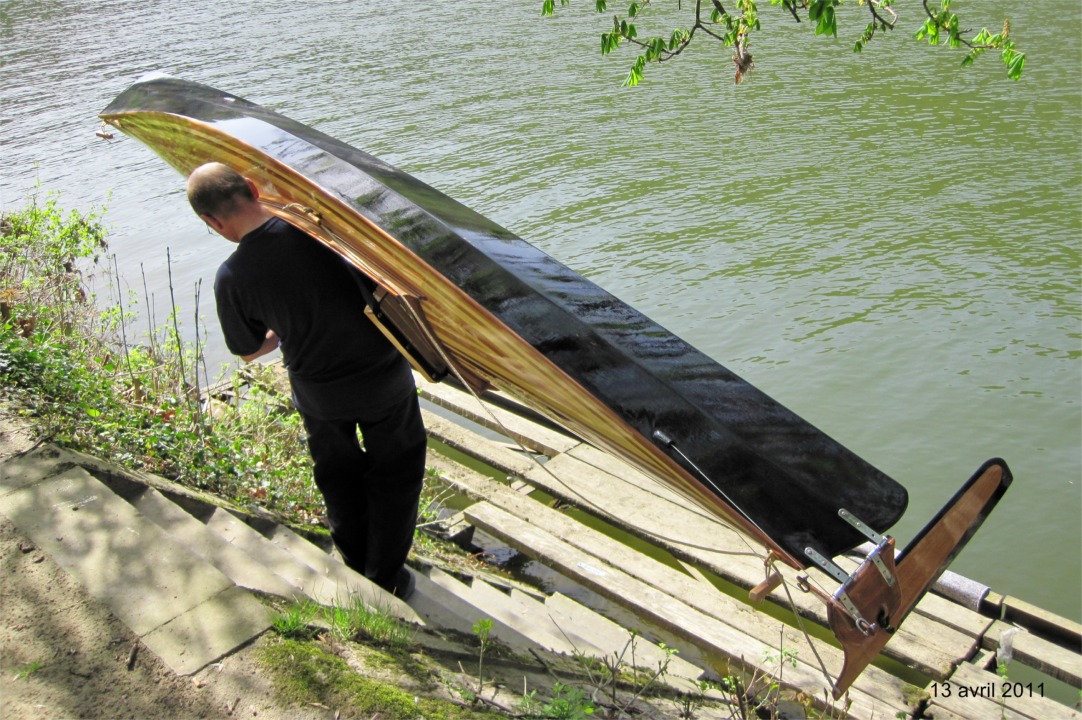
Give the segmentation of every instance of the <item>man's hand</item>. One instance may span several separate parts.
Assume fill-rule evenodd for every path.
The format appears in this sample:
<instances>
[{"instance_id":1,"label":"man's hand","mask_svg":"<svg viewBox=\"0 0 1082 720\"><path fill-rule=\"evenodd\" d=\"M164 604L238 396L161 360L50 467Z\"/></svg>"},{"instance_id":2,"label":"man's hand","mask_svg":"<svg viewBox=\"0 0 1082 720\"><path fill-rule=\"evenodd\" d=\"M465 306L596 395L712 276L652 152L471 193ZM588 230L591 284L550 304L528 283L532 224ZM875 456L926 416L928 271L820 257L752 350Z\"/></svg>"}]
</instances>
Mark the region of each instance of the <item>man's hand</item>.
<instances>
[{"instance_id":1,"label":"man's hand","mask_svg":"<svg viewBox=\"0 0 1082 720\"><path fill-rule=\"evenodd\" d=\"M280 340L276 333L272 330L268 330L264 341L261 347L254 353L247 355L242 355L240 358L246 362L250 362L256 359L272 352L279 347Z\"/></svg>"}]
</instances>

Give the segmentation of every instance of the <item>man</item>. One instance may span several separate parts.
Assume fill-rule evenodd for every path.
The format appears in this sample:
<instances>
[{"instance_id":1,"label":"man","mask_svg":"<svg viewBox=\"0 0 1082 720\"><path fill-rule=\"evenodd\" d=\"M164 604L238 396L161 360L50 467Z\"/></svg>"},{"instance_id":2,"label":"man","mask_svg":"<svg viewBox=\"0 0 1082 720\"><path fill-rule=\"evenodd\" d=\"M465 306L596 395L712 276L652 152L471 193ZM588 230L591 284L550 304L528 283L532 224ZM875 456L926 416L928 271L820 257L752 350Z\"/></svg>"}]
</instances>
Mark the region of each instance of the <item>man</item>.
<instances>
[{"instance_id":1,"label":"man","mask_svg":"<svg viewBox=\"0 0 1082 720\"><path fill-rule=\"evenodd\" d=\"M189 177L186 194L193 209L208 226L239 247L219 266L214 287L220 324L229 350L249 362L280 347L290 379L294 402L304 421L317 485L325 501L331 535L346 564L404 600L413 591L414 578L404 564L412 544L425 465L426 439L412 374L405 359L364 315L365 298L359 282L370 282L315 239L274 216L259 203L256 185L221 163L210 163L197 168ZM357 439L358 427L363 439L363 450Z\"/></svg>"}]
</instances>

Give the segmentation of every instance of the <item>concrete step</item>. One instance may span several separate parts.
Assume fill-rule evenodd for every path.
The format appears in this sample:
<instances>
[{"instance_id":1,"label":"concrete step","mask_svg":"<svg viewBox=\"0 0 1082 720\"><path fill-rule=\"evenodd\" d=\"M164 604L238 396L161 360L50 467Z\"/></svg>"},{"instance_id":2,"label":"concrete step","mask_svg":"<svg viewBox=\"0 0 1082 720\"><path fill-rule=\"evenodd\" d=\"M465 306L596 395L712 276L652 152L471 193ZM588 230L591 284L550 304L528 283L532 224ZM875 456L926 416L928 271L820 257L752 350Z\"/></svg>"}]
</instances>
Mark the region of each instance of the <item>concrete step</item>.
<instances>
[{"instance_id":1,"label":"concrete step","mask_svg":"<svg viewBox=\"0 0 1082 720\"><path fill-rule=\"evenodd\" d=\"M499 641L516 653L526 653L535 648L548 649L524 629L506 606L491 597L482 598L469 586L448 573L434 567L429 569L427 577L422 575L418 577L418 592L425 591L423 606L414 605L419 611L426 615L434 610L428 603L439 604L443 612L439 625L469 636L476 636L473 627L478 620L489 619L494 623L489 636Z\"/></svg>"},{"instance_id":2,"label":"concrete step","mask_svg":"<svg viewBox=\"0 0 1082 720\"><path fill-rule=\"evenodd\" d=\"M359 598L369 607L381 609L403 620L420 625L425 625L423 618L405 602L380 588L365 577L346 565L337 557L328 553L283 525L274 525L263 535L271 544L314 570L318 575L326 580L328 588L332 587L350 598Z\"/></svg>"},{"instance_id":3,"label":"concrete step","mask_svg":"<svg viewBox=\"0 0 1082 720\"><path fill-rule=\"evenodd\" d=\"M304 557L314 554L281 533L275 543L231 513L221 508L215 508L206 521L206 526L226 542L235 546L288 582L301 588L306 596L325 606L340 606L349 604L354 596L361 597L369 607L384 609L393 615L409 622L423 624L419 615L399 599L377 587L365 578L339 562L335 564L328 555L305 540L301 541L325 557L327 562L317 561L315 568L293 552L300 552Z\"/></svg>"},{"instance_id":4,"label":"concrete step","mask_svg":"<svg viewBox=\"0 0 1082 720\"><path fill-rule=\"evenodd\" d=\"M589 656L602 654L600 649L570 626L560 627L546 612L543 604L521 593L505 594L483 581L475 579L469 587L470 599L477 607L486 609L492 616L517 629L541 647L557 653Z\"/></svg>"},{"instance_id":5,"label":"concrete step","mask_svg":"<svg viewBox=\"0 0 1082 720\"><path fill-rule=\"evenodd\" d=\"M561 626L575 628L577 632L588 637L600 649L599 656L622 657L630 665L633 654L637 666L653 670L658 668L660 663L666 663L666 684L686 692L699 689L696 681L709 678L709 674L702 668L666 651L654 643L640 636L634 638L634 654L630 650L631 632L589 608L560 593L554 593L545 600L545 608L555 622Z\"/></svg>"},{"instance_id":6,"label":"concrete step","mask_svg":"<svg viewBox=\"0 0 1082 720\"><path fill-rule=\"evenodd\" d=\"M359 595L364 602L408 621L473 637L478 619L492 619L491 637L518 653L605 655L620 651L628 636L598 615L562 597L544 600L544 594L492 576L492 584L476 578L468 584L435 567L415 572L417 587L408 605L379 589L326 551L286 527L261 520L250 524L231 512L188 495L160 492L143 480L164 488L168 484L156 478L139 478L94 460L91 468L109 482L102 483L81 466L83 456L53 449L7 461L0 468L0 508L18 527L106 604L179 674L192 673L259 634L269 626L269 612L242 587L287 598L309 598L324 605L343 605ZM638 658L664 653L639 638ZM697 668L676 670L673 662L670 675L685 678L697 674Z\"/></svg>"},{"instance_id":7,"label":"concrete step","mask_svg":"<svg viewBox=\"0 0 1082 720\"><path fill-rule=\"evenodd\" d=\"M4 479L8 486L33 483L66 467L89 463L95 472L109 474L110 485L172 538L187 545L189 552L209 562L240 586L298 600L304 596L324 605L343 605L357 594L367 603L417 625L435 621L436 625L472 636L474 622L490 614L454 595L454 583L435 584L424 574L415 571L417 587L410 602L414 608L375 586L322 549L284 526L256 523L265 528L266 536L227 510L183 494L183 507L145 483L168 485L167 481L151 477L143 478L90 457L51 447L24 457L18 465L5 466ZM494 635L523 653L531 643L525 639L499 627ZM102 486L102 496L110 490Z\"/></svg>"},{"instance_id":8,"label":"concrete step","mask_svg":"<svg viewBox=\"0 0 1082 720\"><path fill-rule=\"evenodd\" d=\"M73 466L57 474L58 465L34 457L23 463L16 459L5 462L0 473L0 511L140 637L144 644L180 675L192 674L254 638L270 626L268 609L213 566L184 549L165 532L82 468Z\"/></svg>"},{"instance_id":9,"label":"concrete step","mask_svg":"<svg viewBox=\"0 0 1082 720\"><path fill-rule=\"evenodd\" d=\"M223 541L221 537L197 519L155 489L147 487L145 491L129 500L138 511L159 526L171 538L202 559L212 564L238 586L289 599L299 600L306 597L302 587L281 577L235 545Z\"/></svg>"}]
</instances>

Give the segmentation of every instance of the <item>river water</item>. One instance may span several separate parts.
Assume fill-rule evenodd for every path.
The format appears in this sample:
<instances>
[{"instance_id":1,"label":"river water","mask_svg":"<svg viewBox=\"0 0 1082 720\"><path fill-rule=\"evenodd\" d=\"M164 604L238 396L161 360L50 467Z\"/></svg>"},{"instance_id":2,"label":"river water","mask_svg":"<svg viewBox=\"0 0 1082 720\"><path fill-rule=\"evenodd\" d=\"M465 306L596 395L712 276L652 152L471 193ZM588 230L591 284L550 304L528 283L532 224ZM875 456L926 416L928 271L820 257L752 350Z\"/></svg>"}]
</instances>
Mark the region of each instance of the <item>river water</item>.
<instances>
[{"instance_id":1,"label":"river water","mask_svg":"<svg viewBox=\"0 0 1082 720\"><path fill-rule=\"evenodd\" d=\"M953 569L1077 620L1082 614L1082 310L1082 93L1078 79L1082 8L1076 0L965 5L957 10L977 27L1012 13L1012 33L1029 58L1022 82L1008 82L995 56L961 71L959 53L922 48L909 37L917 25L913 7L903 29L854 56L848 49L867 20L844 15L843 40L817 38L765 3L753 74L736 87L724 48L704 42L670 65L650 68L643 86L620 87L632 56L599 57L597 36L610 23L583 0L548 20L539 17L540 0L425 5L367 1L174 3L0 1L0 206L18 208L34 191L58 190L65 206L87 209L104 205L121 276L142 300L144 275L158 324L169 314L167 247L180 317L193 319L198 298L214 363L228 360L214 324L210 286L215 268L231 249L190 214L179 176L134 140L95 138L97 112L143 73L161 71L240 94L384 158L504 225L644 312L757 385L908 487L911 508L894 531L903 545L987 457L1003 456L1017 476L1012 488ZM679 22L672 9L659 15L663 31Z\"/></svg>"}]
</instances>

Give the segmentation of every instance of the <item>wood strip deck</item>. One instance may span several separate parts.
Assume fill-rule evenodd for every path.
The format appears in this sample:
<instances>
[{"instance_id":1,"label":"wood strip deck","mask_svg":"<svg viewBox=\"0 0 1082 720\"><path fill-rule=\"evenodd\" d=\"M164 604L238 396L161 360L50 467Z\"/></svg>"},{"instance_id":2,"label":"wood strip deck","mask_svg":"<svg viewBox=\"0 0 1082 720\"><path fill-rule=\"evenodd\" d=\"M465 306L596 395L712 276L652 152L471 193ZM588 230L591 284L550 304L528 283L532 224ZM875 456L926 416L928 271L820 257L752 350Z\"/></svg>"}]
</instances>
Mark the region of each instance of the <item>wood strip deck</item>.
<instances>
[{"instance_id":1,"label":"wood strip deck","mask_svg":"<svg viewBox=\"0 0 1082 720\"><path fill-rule=\"evenodd\" d=\"M1077 647L1073 650L1057 645L1027 631L1023 630L1013 635L1012 646L1012 653L1014 660L1045 673L1077 688L1082 687L1082 664ZM994 650L998 649L1004 632L1016 626L997 620L983 639L982 648Z\"/></svg>"},{"instance_id":2,"label":"wood strip deck","mask_svg":"<svg viewBox=\"0 0 1082 720\"><path fill-rule=\"evenodd\" d=\"M578 446L570 452L551 459L544 467L534 466L527 474L527 480L551 494L586 510L619 527L654 543L682 559L700 564L740 587L751 588L764 579L763 557L759 547L749 543L744 536L723 526L697 508L690 507L678 496L629 467L591 447ZM888 656L934 679L946 679L957 663L970 656L978 644L978 639L923 617L913 615L886 647ZM788 582L793 599L801 614L826 627L825 608L821 601L796 589L796 572L786 567L780 569ZM783 588L777 588L768 598L778 606L789 610L789 597ZM821 587L832 589L834 582L819 574ZM610 474L607 469L614 469L619 475Z\"/></svg>"}]
</instances>

